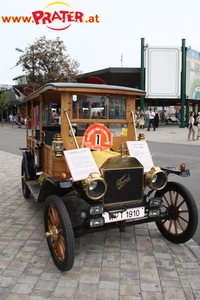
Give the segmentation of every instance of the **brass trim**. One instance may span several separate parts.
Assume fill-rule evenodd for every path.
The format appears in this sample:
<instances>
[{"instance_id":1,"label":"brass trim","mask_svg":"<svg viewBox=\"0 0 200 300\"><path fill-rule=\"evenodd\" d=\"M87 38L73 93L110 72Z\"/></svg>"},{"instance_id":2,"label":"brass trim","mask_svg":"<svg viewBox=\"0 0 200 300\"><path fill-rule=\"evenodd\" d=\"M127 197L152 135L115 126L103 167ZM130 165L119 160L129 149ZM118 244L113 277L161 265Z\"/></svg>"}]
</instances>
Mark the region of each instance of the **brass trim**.
<instances>
[{"instance_id":1,"label":"brass trim","mask_svg":"<svg viewBox=\"0 0 200 300\"><path fill-rule=\"evenodd\" d=\"M114 207L124 205L134 204L138 203L142 203L144 201L143 198L139 200L135 200L120 202L108 204L104 204L104 199L103 202L104 207Z\"/></svg>"},{"instance_id":2,"label":"brass trim","mask_svg":"<svg viewBox=\"0 0 200 300\"><path fill-rule=\"evenodd\" d=\"M88 177L86 179L82 180L82 185L84 189L85 193L89 199L94 200L98 200L102 198L105 194L107 190L107 184L103 177L100 176L99 173L90 173ZM89 187L90 185L93 181L102 182L104 186L104 190L98 197L94 197L90 195L89 191Z\"/></svg>"},{"instance_id":3,"label":"brass trim","mask_svg":"<svg viewBox=\"0 0 200 300\"><path fill-rule=\"evenodd\" d=\"M137 134L136 130L135 121L134 111L131 111L133 122L134 136L135 134L134 138L135 142L137 139Z\"/></svg>"},{"instance_id":4,"label":"brass trim","mask_svg":"<svg viewBox=\"0 0 200 300\"><path fill-rule=\"evenodd\" d=\"M64 112L68 121L70 129L71 134L74 140L75 144L77 148L78 150L79 148L79 146L76 138L74 132L71 122L69 116L67 112L67 110L68 109L64 108Z\"/></svg>"},{"instance_id":5,"label":"brass trim","mask_svg":"<svg viewBox=\"0 0 200 300\"><path fill-rule=\"evenodd\" d=\"M152 167L150 171L147 174L146 172L145 179L145 184L149 187L154 190L159 190L163 189L166 185L168 181L168 178L166 172L164 172L164 171L159 168L161 167ZM158 174L159 174L162 173L164 175L165 179L165 183L160 187L156 188L152 182L153 177Z\"/></svg>"},{"instance_id":6,"label":"brass trim","mask_svg":"<svg viewBox=\"0 0 200 300\"><path fill-rule=\"evenodd\" d=\"M48 232L45 233L45 235L48 239L50 237L55 241L57 241L58 240L59 232L56 226L52 226L52 229Z\"/></svg>"}]
</instances>

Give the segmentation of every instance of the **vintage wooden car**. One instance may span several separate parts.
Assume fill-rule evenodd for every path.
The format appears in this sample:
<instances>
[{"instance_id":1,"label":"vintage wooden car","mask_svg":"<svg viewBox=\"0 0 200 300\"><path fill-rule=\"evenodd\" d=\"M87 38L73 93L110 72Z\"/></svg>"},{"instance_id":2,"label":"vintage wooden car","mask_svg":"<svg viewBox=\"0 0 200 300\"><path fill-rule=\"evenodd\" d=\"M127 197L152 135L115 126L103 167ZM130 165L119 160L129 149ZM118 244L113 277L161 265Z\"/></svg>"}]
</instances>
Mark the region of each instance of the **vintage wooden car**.
<instances>
[{"instance_id":1,"label":"vintage wooden car","mask_svg":"<svg viewBox=\"0 0 200 300\"><path fill-rule=\"evenodd\" d=\"M174 167L162 168L153 166L148 150L148 146L142 133L137 137L134 118L135 106L135 97L145 95L144 91L126 87L90 84L66 83L48 83L26 98L26 112L27 122L26 126L27 148L22 148L22 165L21 169L23 194L25 198L33 197L37 202L44 202L44 221L45 233L49 249L56 266L63 271L69 270L73 267L74 259L74 237L80 236L84 234L114 228L124 231L126 227L140 223L155 222L159 230L165 238L174 243L183 243L189 240L195 233L198 221L197 207L192 195L184 186L176 182L168 182L168 175L172 173L181 176L189 176L189 171L183 163L180 168ZM147 161L140 154L144 151Z\"/></svg>"}]
</instances>

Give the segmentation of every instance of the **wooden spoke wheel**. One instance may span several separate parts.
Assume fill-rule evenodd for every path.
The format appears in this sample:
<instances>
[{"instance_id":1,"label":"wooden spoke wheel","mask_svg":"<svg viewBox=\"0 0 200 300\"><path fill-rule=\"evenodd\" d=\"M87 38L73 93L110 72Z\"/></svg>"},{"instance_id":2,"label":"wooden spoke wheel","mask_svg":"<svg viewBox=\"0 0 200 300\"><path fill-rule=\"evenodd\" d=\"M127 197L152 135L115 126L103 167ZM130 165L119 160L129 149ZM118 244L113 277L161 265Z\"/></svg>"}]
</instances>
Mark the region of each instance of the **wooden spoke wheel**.
<instances>
[{"instance_id":1,"label":"wooden spoke wheel","mask_svg":"<svg viewBox=\"0 0 200 300\"><path fill-rule=\"evenodd\" d=\"M198 222L198 212L197 208L196 203L192 195L187 188L186 188L181 184L174 182L168 182L164 189L156 192L156 197L162 197L163 203L161 210L162 214L166 214L166 220L157 221L156 224L159 230L165 238L174 243L184 243L191 239L195 233L197 228Z\"/></svg>"},{"instance_id":2,"label":"wooden spoke wheel","mask_svg":"<svg viewBox=\"0 0 200 300\"><path fill-rule=\"evenodd\" d=\"M66 271L70 270L73 266L74 260L74 236L72 227L70 219L66 208L62 200L57 195L52 195L47 198L45 202L44 209L44 218L45 234L47 238L48 246L52 256L54 262L58 269L62 271Z\"/></svg>"},{"instance_id":3,"label":"wooden spoke wheel","mask_svg":"<svg viewBox=\"0 0 200 300\"><path fill-rule=\"evenodd\" d=\"M23 160L22 159L21 170L21 179L22 191L24 198L28 199L29 198L31 193L26 183L26 178L25 165Z\"/></svg>"}]
</instances>

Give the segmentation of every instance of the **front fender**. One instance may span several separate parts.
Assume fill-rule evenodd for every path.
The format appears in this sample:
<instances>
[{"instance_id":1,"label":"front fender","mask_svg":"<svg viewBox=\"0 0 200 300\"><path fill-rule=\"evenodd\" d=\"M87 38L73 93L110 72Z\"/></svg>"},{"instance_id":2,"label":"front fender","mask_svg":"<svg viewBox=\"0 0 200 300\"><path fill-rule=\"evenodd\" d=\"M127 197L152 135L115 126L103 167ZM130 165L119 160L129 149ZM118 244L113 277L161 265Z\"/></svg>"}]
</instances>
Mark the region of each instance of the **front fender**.
<instances>
[{"instance_id":1,"label":"front fender","mask_svg":"<svg viewBox=\"0 0 200 300\"><path fill-rule=\"evenodd\" d=\"M167 173L167 174L171 174L170 173L178 175L182 177L186 177L190 176L190 173L189 169L185 169L183 170L179 168L175 167L162 167L161 169Z\"/></svg>"},{"instance_id":2,"label":"front fender","mask_svg":"<svg viewBox=\"0 0 200 300\"><path fill-rule=\"evenodd\" d=\"M71 179L60 180L59 178L52 178L48 177L44 179L42 184L37 202L44 202L48 196L52 195L56 195L60 197L65 196L63 195L67 194L73 190L73 184Z\"/></svg>"},{"instance_id":3,"label":"front fender","mask_svg":"<svg viewBox=\"0 0 200 300\"><path fill-rule=\"evenodd\" d=\"M36 172L34 166L34 154L32 150L25 148L20 148L21 152L22 150L23 161L25 173L25 177L26 181L33 180L37 179L36 178Z\"/></svg>"}]
</instances>

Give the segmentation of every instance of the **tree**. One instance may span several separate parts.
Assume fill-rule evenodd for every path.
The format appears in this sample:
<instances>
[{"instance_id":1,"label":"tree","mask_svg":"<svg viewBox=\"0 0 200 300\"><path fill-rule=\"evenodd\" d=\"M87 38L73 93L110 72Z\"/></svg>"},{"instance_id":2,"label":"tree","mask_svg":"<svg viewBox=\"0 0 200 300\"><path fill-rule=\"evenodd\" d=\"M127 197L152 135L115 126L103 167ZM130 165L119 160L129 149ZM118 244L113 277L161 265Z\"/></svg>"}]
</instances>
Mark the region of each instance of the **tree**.
<instances>
[{"instance_id":1,"label":"tree","mask_svg":"<svg viewBox=\"0 0 200 300\"><path fill-rule=\"evenodd\" d=\"M75 60L70 58L69 54L63 54L67 51L63 41L62 42L58 36L55 40L47 40L45 36L44 36L37 39L32 45L28 45L23 55L21 55L17 64L22 66L23 71L25 71L29 78L30 82L35 84L37 88L38 88L46 83L53 82L75 82L77 74L81 72L78 72L79 62Z\"/></svg>"},{"instance_id":2,"label":"tree","mask_svg":"<svg viewBox=\"0 0 200 300\"><path fill-rule=\"evenodd\" d=\"M1 88L0 91L0 112L1 120L3 120L3 110L7 109L8 108L8 104L9 100L8 93L5 89Z\"/></svg>"}]
</instances>

